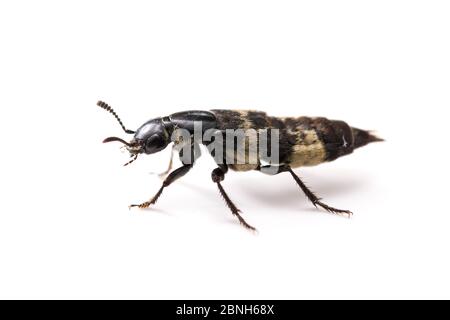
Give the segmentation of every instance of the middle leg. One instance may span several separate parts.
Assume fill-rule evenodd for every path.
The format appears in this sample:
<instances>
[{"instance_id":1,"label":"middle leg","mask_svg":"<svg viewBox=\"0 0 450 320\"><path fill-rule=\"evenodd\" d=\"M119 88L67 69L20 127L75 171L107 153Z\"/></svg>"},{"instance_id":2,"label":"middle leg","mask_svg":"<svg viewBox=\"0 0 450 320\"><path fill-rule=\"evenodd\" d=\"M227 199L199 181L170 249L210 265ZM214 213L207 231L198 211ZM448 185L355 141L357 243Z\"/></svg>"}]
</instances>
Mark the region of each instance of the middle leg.
<instances>
[{"instance_id":1,"label":"middle leg","mask_svg":"<svg viewBox=\"0 0 450 320\"><path fill-rule=\"evenodd\" d=\"M220 181L224 181L225 174L228 170L228 166L224 165L219 165L219 167L213 170L211 175L212 177L213 182L217 184L219 191L224 199L229 209L231 210L232 214L236 216L241 224L246 228L252 231L256 231L256 228L255 228L247 223L244 218L240 215L240 211L231 200L223 188Z\"/></svg>"}]
</instances>

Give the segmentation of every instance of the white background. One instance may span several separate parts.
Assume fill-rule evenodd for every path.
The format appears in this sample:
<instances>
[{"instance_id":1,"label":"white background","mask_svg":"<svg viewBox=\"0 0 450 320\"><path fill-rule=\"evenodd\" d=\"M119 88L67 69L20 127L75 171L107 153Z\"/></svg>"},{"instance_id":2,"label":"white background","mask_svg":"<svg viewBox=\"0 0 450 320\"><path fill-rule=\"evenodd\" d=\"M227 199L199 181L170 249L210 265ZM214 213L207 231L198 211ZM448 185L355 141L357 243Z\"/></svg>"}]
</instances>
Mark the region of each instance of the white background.
<instances>
[{"instance_id":1,"label":"white background","mask_svg":"<svg viewBox=\"0 0 450 320\"><path fill-rule=\"evenodd\" d=\"M448 120L450 73L450 7L447 1L205 1L38 1L3 1L0 5L0 105L1 111L0 298L289 298L450 298L448 180ZM153 210L128 210L127 205L150 198L162 182L148 172L165 170L170 152L142 157L130 167L121 166L129 157L119 151L119 144L102 145L102 139L111 135L126 136L112 117L94 105L99 98L111 104L132 130L148 119L188 109L233 108L259 109L278 116L321 116L345 120L353 126L376 130L387 142L364 147L350 156L316 167L297 171L327 203L356 212L350 221L313 208L288 174L270 177L257 173L229 173L223 185L248 221L260 230L256 236L243 229L230 214L209 176L215 163L205 154L193 171L166 190Z\"/></svg>"}]
</instances>

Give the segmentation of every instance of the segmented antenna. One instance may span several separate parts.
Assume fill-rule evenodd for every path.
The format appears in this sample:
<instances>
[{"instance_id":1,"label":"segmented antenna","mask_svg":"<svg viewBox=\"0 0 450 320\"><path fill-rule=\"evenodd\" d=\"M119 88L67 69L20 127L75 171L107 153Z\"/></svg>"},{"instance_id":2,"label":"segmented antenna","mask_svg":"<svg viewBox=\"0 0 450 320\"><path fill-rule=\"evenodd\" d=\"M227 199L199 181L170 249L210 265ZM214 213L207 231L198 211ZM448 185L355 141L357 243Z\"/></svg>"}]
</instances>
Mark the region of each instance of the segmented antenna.
<instances>
[{"instance_id":1,"label":"segmented antenna","mask_svg":"<svg viewBox=\"0 0 450 320\"><path fill-rule=\"evenodd\" d=\"M131 130L125 128L125 127L121 120L114 110L106 103L102 101L98 101L96 105L104 109L112 114L117 120L124 131L128 134L133 134L136 132Z\"/></svg>"}]
</instances>

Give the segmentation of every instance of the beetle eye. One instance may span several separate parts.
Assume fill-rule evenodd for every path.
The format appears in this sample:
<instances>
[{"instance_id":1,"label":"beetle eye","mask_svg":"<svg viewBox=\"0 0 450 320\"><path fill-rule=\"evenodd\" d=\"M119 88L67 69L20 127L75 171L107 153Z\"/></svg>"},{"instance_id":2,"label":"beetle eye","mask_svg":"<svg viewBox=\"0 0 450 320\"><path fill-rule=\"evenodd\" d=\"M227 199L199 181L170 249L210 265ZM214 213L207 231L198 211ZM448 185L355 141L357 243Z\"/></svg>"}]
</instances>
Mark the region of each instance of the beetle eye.
<instances>
[{"instance_id":1,"label":"beetle eye","mask_svg":"<svg viewBox=\"0 0 450 320\"><path fill-rule=\"evenodd\" d=\"M166 143L165 141L160 135L156 134L147 139L145 149L146 149L146 153L154 153L160 151L165 148L167 144Z\"/></svg>"}]
</instances>

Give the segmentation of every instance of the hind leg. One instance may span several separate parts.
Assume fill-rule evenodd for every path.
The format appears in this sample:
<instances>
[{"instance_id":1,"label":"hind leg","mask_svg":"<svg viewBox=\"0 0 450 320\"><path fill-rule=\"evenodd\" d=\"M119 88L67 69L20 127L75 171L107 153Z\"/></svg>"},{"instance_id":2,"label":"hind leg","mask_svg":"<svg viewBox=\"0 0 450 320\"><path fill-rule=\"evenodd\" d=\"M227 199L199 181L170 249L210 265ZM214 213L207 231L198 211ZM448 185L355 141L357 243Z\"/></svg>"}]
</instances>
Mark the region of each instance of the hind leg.
<instances>
[{"instance_id":1,"label":"hind leg","mask_svg":"<svg viewBox=\"0 0 450 320\"><path fill-rule=\"evenodd\" d=\"M329 206L321 201L321 199L314 194L302 181L293 171L291 167L286 165L276 166L278 167L270 166L262 166L257 169L262 172L267 174L274 175L283 172L289 172L292 176L301 189L307 197L313 204L315 207L319 206L329 212L334 214L341 215L349 217L354 213L350 212L352 211L339 209Z\"/></svg>"}]
</instances>

